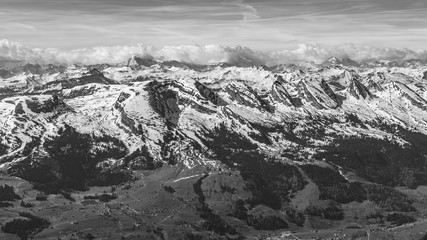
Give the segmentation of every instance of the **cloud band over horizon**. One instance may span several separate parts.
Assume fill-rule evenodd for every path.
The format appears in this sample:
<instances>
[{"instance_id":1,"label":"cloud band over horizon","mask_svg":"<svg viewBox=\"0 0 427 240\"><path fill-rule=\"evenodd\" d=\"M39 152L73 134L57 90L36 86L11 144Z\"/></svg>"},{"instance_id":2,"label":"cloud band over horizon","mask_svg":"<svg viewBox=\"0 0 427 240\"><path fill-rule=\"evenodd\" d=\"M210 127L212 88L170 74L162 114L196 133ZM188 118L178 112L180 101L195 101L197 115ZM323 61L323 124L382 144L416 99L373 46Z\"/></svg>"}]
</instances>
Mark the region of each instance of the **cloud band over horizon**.
<instances>
[{"instance_id":1,"label":"cloud band over horizon","mask_svg":"<svg viewBox=\"0 0 427 240\"><path fill-rule=\"evenodd\" d=\"M190 45L155 47L140 44L125 46L127 45L108 47L98 47L69 50L63 50L55 48L33 48L27 47L19 43L5 40L0 40L0 62L15 61L21 61L31 63L47 64L51 63L72 64L87 64L89 65L106 63L111 64L122 63L134 56L159 61L169 61L174 60L194 64L214 64L225 62L237 65L265 65L269 66L279 64L309 62L321 63L332 57L336 57L341 59L348 58L358 61L371 60L383 60L398 61L415 59L420 60L427 60L427 50L396 49L392 48L379 48L361 45L349 44L338 45L304 44L299 44L296 48L273 51L260 51L241 46L233 47L229 47L218 45Z\"/></svg>"}]
</instances>

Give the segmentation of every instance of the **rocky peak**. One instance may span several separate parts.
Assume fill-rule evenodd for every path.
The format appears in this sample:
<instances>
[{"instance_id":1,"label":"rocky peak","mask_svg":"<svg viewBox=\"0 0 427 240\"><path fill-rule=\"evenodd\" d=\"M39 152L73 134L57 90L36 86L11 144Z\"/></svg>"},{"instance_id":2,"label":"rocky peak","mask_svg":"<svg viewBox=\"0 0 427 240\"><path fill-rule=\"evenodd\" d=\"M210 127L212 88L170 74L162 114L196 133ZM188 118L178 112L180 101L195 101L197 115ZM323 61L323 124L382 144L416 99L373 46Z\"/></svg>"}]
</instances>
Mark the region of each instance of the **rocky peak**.
<instances>
[{"instance_id":1,"label":"rocky peak","mask_svg":"<svg viewBox=\"0 0 427 240\"><path fill-rule=\"evenodd\" d=\"M311 77L307 77L299 82L298 86L299 92L299 96L307 103L311 103L315 107L319 109L334 109L339 106L339 102L337 97L334 92L329 85L324 79L320 79L316 76L312 78Z\"/></svg>"},{"instance_id":2,"label":"rocky peak","mask_svg":"<svg viewBox=\"0 0 427 240\"><path fill-rule=\"evenodd\" d=\"M127 66L131 68L137 68L142 66L145 67L150 67L158 63L151 58L142 58L135 56L134 56L128 60Z\"/></svg>"},{"instance_id":3,"label":"rocky peak","mask_svg":"<svg viewBox=\"0 0 427 240\"><path fill-rule=\"evenodd\" d=\"M336 57L331 57L321 64L322 65L327 66L334 65L338 65L342 64L342 61Z\"/></svg>"},{"instance_id":4,"label":"rocky peak","mask_svg":"<svg viewBox=\"0 0 427 240\"><path fill-rule=\"evenodd\" d=\"M368 87L364 86L360 81L354 78L351 81L350 85L348 86L347 91L354 97L358 99L361 98L365 99L370 98L372 98L372 95L369 90Z\"/></svg>"},{"instance_id":5,"label":"rocky peak","mask_svg":"<svg viewBox=\"0 0 427 240\"><path fill-rule=\"evenodd\" d=\"M293 99L289 93L283 85L282 86L283 81L278 80L274 82L271 92L271 94L274 100L282 103L288 106L296 106Z\"/></svg>"}]
</instances>

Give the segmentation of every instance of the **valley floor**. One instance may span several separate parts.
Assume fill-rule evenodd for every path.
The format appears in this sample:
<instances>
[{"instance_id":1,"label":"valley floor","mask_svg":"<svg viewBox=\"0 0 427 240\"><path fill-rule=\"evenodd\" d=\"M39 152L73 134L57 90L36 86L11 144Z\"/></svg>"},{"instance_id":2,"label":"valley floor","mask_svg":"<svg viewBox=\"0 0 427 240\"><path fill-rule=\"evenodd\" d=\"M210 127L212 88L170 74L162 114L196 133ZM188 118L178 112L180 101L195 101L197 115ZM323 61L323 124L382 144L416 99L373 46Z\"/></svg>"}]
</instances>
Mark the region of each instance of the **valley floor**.
<instances>
[{"instance_id":1,"label":"valley floor","mask_svg":"<svg viewBox=\"0 0 427 240\"><path fill-rule=\"evenodd\" d=\"M167 166L155 171L135 171L137 180L120 186L98 187L91 187L89 191L74 191L68 199L61 195L50 194L44 202L35 199L40 193L28 182L18 178L8 176L4 174L0 175L0 182L14 187L16 191L23 199L13 201L13 207L0 208L0 223L3 225L10 220L18 217L19 213L26 212L50 221L49 227L37 231L32 239L190 239L191 234L199 232L202 239L208 239L210 234L197 228L201 220L197 207L200 198L195 192L193 187L204 175L194 174L202 169L183 170L180 166ZM220 216L240 232L245 232L244 239L397 239L421 239L427 232L427 218L420 218L414 223L407 224L397 227L374 223L364 225L356 224L357 221L364 222L364 220L354 220L354 216L370 203L351 203L342 205L346 216L343 221L331 221L322 219L308 218L303 228L292 225L287 229L271 231L257 231L250 229L239 220L225 216ZM417 200L415 206L421 215L427 216L427 187L420 187L415 190L398 189ZM107 202L103 202L98 199L91 199L87 196L99 196L104 194L113 195L118 197ZM19 239L15 234L0 233L0 239ZM211 205L221 205L221 201L217 201ZM211 175L225 173L212 171ZM22 206L21 201L30 206ZM226 206L215 206L212 208L220 208Z\"/></svg>"}]
</instances>

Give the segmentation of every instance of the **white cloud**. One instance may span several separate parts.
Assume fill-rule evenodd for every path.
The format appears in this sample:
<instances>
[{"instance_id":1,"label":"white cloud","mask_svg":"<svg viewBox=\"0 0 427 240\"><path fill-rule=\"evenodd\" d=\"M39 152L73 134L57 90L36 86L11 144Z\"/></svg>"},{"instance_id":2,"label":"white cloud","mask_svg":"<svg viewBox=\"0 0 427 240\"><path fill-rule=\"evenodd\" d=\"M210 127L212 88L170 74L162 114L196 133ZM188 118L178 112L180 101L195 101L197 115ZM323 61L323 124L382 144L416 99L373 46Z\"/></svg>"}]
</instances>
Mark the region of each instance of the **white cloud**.
<instances>
[{"instance_id":1,"label":"white cloud","mask_svg":"<svg viewBox=\"0 0 427 240\"><path fill-rule=\"evenodd\" d=\"M299 44L297 48L271 52L262 52L243 47L228 47L217 45L197 45L167 46L159 48L139 44L130 46L99 47L71 50L67 51L54 48L43 49L39 48L30 48L18 43L5 40L0 40L0 59L7 60L18 60L31 63L65 63L70 64L75 63L88 64L111 63L118 63L125 62L133 56L137 56L145 58L151 58L160 61L165 61L174 60L196 64L213 64L222 62L226 62L237 65L271 65L283 63L290 63L312 61L317 63L321 63L331 57L335 57L342 58L347 57L357 61L376 59L395 60L422 59L427 59L427 50L421 50L400 49L386 48L381 48L349 44L334 46L329 46L317 44Z\"/></svg>"},{"instance_id":2,"label":"white cloud","mask_svg":"<svg viewBox=\"0 0 427 240\"><path fill-rule=\"evenodd\" d=\"M376 60L380 59L397 61L401 60L418 59L424 60L427 59L427 50L396 49L394 48L382 48L363 45L345 44L341 45L331 46L316 44L299 44L297 48L292 50L286 50L274 52L269 55L269 60L272 64L282 62L297 62L312 61L317 63L321 63L332 57L343 58L349 58L357 61Z\"/></svg>"}]
</instances>

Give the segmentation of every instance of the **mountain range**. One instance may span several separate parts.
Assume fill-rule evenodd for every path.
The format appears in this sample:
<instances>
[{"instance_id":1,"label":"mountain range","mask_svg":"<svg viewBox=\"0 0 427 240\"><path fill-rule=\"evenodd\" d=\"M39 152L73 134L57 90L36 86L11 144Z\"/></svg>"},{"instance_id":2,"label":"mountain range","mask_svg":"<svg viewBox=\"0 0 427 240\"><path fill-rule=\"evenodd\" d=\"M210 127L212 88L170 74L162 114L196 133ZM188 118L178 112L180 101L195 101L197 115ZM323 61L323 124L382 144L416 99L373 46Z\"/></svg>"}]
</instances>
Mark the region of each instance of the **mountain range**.
<instances>
[{"instance_id":1,"label":"mountain range","mask_svg":"<svg viewBox=\"0 0 427 240\"><path fill-rule=\"evenodd\" d=\"M264 239L269 236L285 239L291 235L303 239L315 238L364 239L422 239L426 228L427 138L427 62L422 60L392 61L381 60L357 62L348 58L331 58L320 64L311 62L265 66L240 59L238 64L222 63L211 65L199 65L176 61L157 61L153 59L134 57L123 63L88 65L47 64L43 65L3 60L0 66L0 170L2 179L19 196L6 200L13 205L0 210L0 220L5 238L64 239L179 239ZM35 225L27 231L21 230L25 224Z\"/></svg>"}]
</instances>

